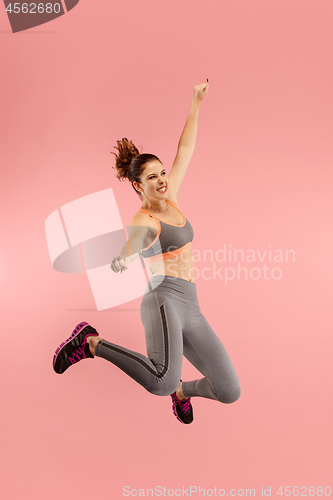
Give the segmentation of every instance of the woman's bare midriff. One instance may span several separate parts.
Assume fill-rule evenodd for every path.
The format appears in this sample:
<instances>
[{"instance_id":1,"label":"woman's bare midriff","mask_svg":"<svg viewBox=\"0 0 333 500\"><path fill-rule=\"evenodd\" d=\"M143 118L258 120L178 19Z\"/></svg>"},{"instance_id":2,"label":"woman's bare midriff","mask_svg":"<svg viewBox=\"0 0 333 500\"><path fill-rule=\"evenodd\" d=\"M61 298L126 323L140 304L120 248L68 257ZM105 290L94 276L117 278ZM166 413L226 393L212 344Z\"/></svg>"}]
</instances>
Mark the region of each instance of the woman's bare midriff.
<instances>
[{"instance_id":1,"label":"woman's bare midriff","mask_svg":"<svg viewBox=\"0 0 333 500\"><path fill-rule=\"evenodd\" d=\"M149 267L153 275L163 275L181 278L191 282L195 283L194 274L194 266L193 255L191 250L187 250L181 254L177 256L150 264Z\"/></svg>"}]
</instances>

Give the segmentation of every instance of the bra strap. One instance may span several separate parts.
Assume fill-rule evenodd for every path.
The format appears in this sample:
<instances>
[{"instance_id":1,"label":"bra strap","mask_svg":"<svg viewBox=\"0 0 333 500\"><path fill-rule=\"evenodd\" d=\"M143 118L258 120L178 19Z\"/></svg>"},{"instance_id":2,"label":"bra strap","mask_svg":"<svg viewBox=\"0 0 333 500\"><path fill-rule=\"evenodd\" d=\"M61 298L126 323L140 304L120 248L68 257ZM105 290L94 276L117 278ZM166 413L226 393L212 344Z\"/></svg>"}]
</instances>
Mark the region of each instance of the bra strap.
<instances>
[{"instance_id":1,"label":"bra strap","mask_svg":"<svg viewBox=\"0 0 333 500\"><path fill-rule=\"evenodd\" d=\"M172 202L168 200L165 201L170 204L172 206L178 210L178 211L184 218L186 221L186 217L184 215L176 205Z\"/></svg>"},{"instance_id":2,"label":"bra strap","mask_svg":"<svg viewBox=\"0 0 333 500\"><path fill-rule=\"evenodd\" d=\"M154 218L158 223L159 221L159 219L155 216L149 212L143 209L139 209L139 212L142 212L147 214L151 217Z\"/></svg>"},{"instance_id":3,"label":"bra strap","mask_svg":"<svg viewBox=\"0 0 333 500\"><path fill-rule=\"evenodd\" d=\"M166 202L175 208L180 212L179 208L172 202L168 200L166 200Z\"/></svg>"}]
</instances>

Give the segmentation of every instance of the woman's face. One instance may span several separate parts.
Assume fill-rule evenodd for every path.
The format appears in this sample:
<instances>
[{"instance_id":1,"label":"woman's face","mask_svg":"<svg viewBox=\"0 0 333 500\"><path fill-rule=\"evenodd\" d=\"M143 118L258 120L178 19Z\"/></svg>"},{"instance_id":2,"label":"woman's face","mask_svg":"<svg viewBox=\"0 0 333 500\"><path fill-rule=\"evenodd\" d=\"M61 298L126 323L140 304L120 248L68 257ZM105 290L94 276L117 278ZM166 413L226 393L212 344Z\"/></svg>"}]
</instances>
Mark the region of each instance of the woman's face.
<instances>
[{"instance_id":1,"label":"woman's face","mask_svg":"<svg viewBox=\"0 0 333 500\"><path fill-rule=\"evenodd\" d=\"M135 188L141 192L143 198L147 197L151 201L159 201L164 200L168 198L168 178L165 170L161 162L157 160L153 160L146 165L141 176L141 181L139 184L135 182L133 183Z\"/></svg>"}]
</instances>

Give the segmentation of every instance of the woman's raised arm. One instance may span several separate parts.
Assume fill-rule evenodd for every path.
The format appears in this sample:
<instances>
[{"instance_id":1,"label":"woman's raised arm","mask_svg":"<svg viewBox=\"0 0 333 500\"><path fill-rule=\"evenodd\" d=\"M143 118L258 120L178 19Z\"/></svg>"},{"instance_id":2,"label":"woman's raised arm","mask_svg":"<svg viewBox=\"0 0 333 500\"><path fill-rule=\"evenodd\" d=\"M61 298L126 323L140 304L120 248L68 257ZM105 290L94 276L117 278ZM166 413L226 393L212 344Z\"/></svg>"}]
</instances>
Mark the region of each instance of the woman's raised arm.
<instances>
[{"instance_id":1,"label":"woman's raised arm","mask_svg":"<svg viewBox=\"0 0 333 500\"><path fill-rule=\"evenodd\" d=\"M208 91L209 85L208 78L206 83L194 86L193 95L190 111L188 116L182 133L179 142L176 156L170 173L168 179L176 195L178 192L184 178L188 166L194 151L196 141L198 126L198 118L200 106L203 99Z\"/></svg>"}]
</instances>

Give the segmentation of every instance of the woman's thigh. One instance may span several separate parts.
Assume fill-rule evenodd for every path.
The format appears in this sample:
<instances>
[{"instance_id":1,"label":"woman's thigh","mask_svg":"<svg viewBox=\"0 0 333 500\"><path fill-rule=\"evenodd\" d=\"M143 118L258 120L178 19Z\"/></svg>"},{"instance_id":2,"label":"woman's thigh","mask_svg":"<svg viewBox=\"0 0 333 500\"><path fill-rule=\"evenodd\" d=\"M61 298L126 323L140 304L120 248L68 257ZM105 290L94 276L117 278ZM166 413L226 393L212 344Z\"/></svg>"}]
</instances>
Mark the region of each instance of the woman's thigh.
<instances>
[{"instance_id":1,"label":"woman's thigh","mask_svg":"<svg viewBox=\"0 0 333 500\"><path fill-rule=\"evenodd\" d=\"M145 330L147 356L155 366L161 378L168 381L168 385L175 386L175 390L178 386L181 375L183 351L182 323L177 306L172 300L159 292L154 291L145 295L140 308L141 319Z\"/></svg>"}]
</instances>

